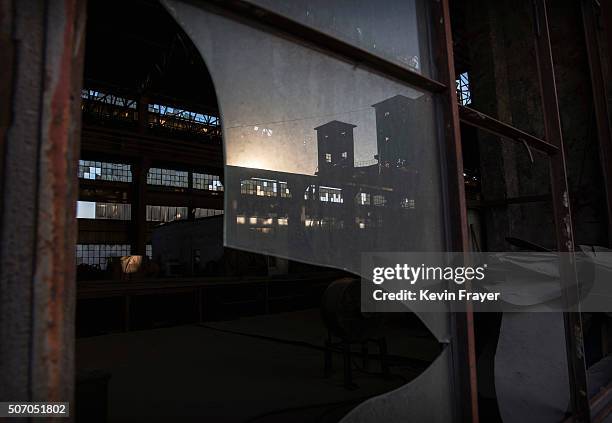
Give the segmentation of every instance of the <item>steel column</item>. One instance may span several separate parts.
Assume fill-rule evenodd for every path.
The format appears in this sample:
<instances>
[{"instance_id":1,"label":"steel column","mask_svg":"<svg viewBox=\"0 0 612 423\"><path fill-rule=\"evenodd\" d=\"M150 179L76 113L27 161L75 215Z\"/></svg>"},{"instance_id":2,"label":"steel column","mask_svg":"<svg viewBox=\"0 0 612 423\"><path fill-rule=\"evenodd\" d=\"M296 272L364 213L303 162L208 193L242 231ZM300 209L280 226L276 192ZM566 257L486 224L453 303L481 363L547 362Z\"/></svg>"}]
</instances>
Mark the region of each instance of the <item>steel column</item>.
<instances>
[{"instance_id":1,"label":"steel column","mask_svg":"<svg viewBox=\"0 0 612 423\"><path fill-rule=\"evenodd\" d=\"M606 95L606 88L605 78L603 72L603 65L598 42L597 29L598 25L594 10L593 0L582 0L582 15L586 47L589 64L594 107L599 141L599 153L606 197L608 236L608 246L612 246L612 137L610 125L608 105Z\"/></svg>"},{"instance_id":2,"label":"steel column","mask_svg":"<svg viewBox=\"0 0 612 423\"><path fill-rule=\"evenodd\" d=\"M459 114L459 107L457 99L451 22L450 17L449 0L441 0L433 5L433 21L436 25L438 78L448 88L441 94L445 129L447 184L448 223L450 235L449 251L469 251L469 236L465 190L462 148ZM479 419L474 324L472 305L467 303L464 310L454 310L451 314L451 323L454 334L452 342L454 371L456 382L454 387L458 406L456 412L460 421L477 423Z\"/></svg>"},{"instance_id":3,"label":"steel column","mask_svg":"<svg viewBox=\"0 0 612 423\"><path fill-rule=\"evenodd\" d=\"M0 2L3 23L10 12L12 24L10 37L14 50L12 97L0 100L10 102L8 110L2 109L3 121L8 123L3 151L5 156L3 174L0 183L3 191L1 228L3 249L0 253L0 375L0 396L3 400L26 401L72 401L74 381L74 343L76 208L78 185L76 177L80 134L80 94L83 66L85 35L85 0L50 0L46 2ZM5 112L12 114L9 122L4 117Z\"/></svg>"},{"instance_id":4,"label":"steel column","mask_svg":"<svg viewBox=\"0 0 612 423\"><path fill-rule=\"evenodd\" d=\"M565 154L560 119L547 14L547 0L534 0L535 39L536 53L540 82L545 128L545 140L558 148L559 152L550 156L550 164L552 200L558 251L562 253L574 253L573 227L567 179ZM560 273L563 286L564 300L569 311L564 313L566 346L571 397L571 406L574 422L590 422L590 413L584 352L582 322L578 300L578 286L574 259L571 255L569 260L560 259Z\"/></svg>"}]
</instances>

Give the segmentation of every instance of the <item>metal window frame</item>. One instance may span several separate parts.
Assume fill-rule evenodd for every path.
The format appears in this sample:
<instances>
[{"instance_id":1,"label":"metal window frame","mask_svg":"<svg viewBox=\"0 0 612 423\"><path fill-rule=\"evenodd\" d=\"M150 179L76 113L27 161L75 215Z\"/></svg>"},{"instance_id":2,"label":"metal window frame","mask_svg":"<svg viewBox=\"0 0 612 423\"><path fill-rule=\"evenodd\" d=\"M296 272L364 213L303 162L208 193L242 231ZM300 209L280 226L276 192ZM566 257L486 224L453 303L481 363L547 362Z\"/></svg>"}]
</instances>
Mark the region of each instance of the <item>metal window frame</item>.
<instances>
[{"instance_id":1,"label":"metal window frame","mask_svg":"<svg viewBox=\"0 0 612 423\"><path fill-rule=\"evenodd\" d=\"M41 88L32 88L32 98L53 98L54 102L40 103L38 130L29 142L33 145L30 163L38 170L36 191L21 196L36 204L35 213L26 217L37 227L31 244L24 245L29 238L22 236L24 244L19 250L21 255L32 255L32 267L19 273L23 280L42 282L31 293L39 298L26 343L14 346L14 353L23 352L29 361L30 373L13 378L11 385L24 392L27 398L65 399L73 394L73 334L69 331L74 322L62 310L72 309L75 299L74 251L69 248L55 248L52 256L43 247L51 243L65 247L76 245L75 226L64 211L73 210L79 182L73 176L78 160L80 110L70 98L80 93L84 44L85 2L53 0L51 5L28 5L36 17L33 37L38 43L32 53L42 57L38 71L50 74ZM446 200L452 205L449 216L450 244L456 251L468 251L467 212L463 181L463 162L461 148L460 121L511 140L527 144L548 154L551 161L551 179L557 240L560 251L573 251L574 246L568 194L563 141L560 124L545 0L534 0L537 33L534 37L544 109L545 140L536 138L486 115L457 104L449 0L431 0L435 30L438 35L434 48L438 61L440 74L437 80L426 77L360 48L285 17L241 0L201 0L201 4L213 7L219 12L253 24L271 27L275 33L282 33L373 71L431 93L441 94L445 123L447 185ZM458 410L460 420L478 422L473 315L469 309L466 313L453 313L455 335L452 347L457 370L455 391L459 396L457 404L470 404ZM572 394L573 421L590 421L582 340L582 330L579 312L566 313L567 348ZM0 33L3 57L14 60L17 67L28 58L14 56L12 38L15 26L23 24L23 15L14 14L14 8L26 7L11 0L0 0L0 22L8 23ZM0 171L6 175L8 158L5 125L12 124L11 114L22 123L24 116L12 112L10 105L3 98L0 110ZM21 308L33 310L34 299L30 296L17 296ZM1 92L22 92L11 78L6 78ZM42 209L52 210L57 219L41 219L36 212ZM14 76L12 60L0 61L8 76ZM13 180L2 179L3 196L16 194L6 189ZM562 271L575 279L575 270L571 264ZM58 317L53 327L45 325L48 316ZM3 382L15 372L4 366ZM46 294L51 291L61 292L63 296L52 299ZM53 151L67 152L66 157L52 156ZM10 229L3 220L2 232L4 237ZM58 168L69 168L69 172L57 173ZM147 176L136 169L137 179ZM145 213L134 210L133 218ZM1 212L6 214L8 207L3 205ZM13 350L0 350L3 355ZM57 115L64 119L50 119ZM55 54L63 54L61 60Z\"/></svg>"},{"instance_id":2,"label":"metal window frame","mask_svg":"<svg viewBox=\"0 0 612 423\"><path fill-rule=\"evenodd\" d=\"M451 234L450 245L456 251L469 251L467 208L464 189L460 121L507 139L526 144L547 154L550 158L552 199L558 250L564 252L574 252L574 244L564 148L559 112L545 0L533 0L535 32L534 37L545 125L545 139L541 139L487 115L458 104L449 5L449 0L432 1L432 21L437 38L433 45L438 63L438 80L431 79L382 58L372 53L271 11L241 0L205 0L201 3L214 7L217 12L248 23L272 27L274 32L282 33L359 65L428 92L442 95L445 100L442 105L445 120L447 184L447 201L453 205L448 220ZM452 313L456 340L453 353L457 363L465 363L456 370L456 393L461 397L459 403L470 404L457 412L462 421L479 422L478 407L474 324L472 311L469 307L462 313ZM571 409L574 422L590 421L590 411L586 386L586 368L583 353L582 324L579 310L565 314L566 349L570 379ZM567 284L563 294L568 304L574 294L569 290L575 285L576 273L574 263L566 263L561 270L563 279Z\"/></svg>"}]
</instances>

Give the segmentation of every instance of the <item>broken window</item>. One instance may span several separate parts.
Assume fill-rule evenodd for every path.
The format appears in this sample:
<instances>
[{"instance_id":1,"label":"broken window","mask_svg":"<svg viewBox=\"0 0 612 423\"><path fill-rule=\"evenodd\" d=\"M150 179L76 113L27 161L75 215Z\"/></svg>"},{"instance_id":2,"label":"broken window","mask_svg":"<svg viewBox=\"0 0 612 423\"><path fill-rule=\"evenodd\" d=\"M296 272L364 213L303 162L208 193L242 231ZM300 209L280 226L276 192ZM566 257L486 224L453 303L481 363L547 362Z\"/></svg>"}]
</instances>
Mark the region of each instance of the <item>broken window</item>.
<instances>
[{"instance_id":1,"label":"broken window","mask_svg":"<svg viewBox=\"0 0 612 423\"><path fill-rule=\"evenodd\" d=\"M197 173L193 172L193 188L213 191L223 191L223 186L218 175L207 174Z\"/></svg>"},{"instance_id":2,"label":"broken window","mask_svg":"<svg viewBox=\"0 0 612 423\"><path fill-rule=\"evenodd\" d=\"M444 243L441 171L439 163L443 141L437 122L436 96L344 61L296 41L184 2L166 1L167 6L190 36L201 53L214 81L220 108L223 112L225 160L225 244L230 247L283 256L302 261L359 271L359 251L389 251L440 250ZM262 0L255 3L361 46L409 67L411 61L420 72L427 74L431 67L426 26L419 27L417 16L427 7L419 1L370 3L341 1L305 18L296 14L298 10L313 13L314 9L303 2L290 3ZM390 22L399 19L403 25L378 29L361 39L352 39L346 29L365 31L369 15L363 11L374 8ZM376 220L376 238L368 231L359 231L355 203L380 206ZM271 209L280 216L286 230L258 232L249 229L253 223L265 227L262 220ZM412 213L404 213L403 198L413 199L424 206ZM335 28L324 22L324 17L341 19ZM378 191L376 199L359 194ZM249 69L249 78L244 78L244 69ZM315 228L329 228L324 234ZM289 190L303 194L290 196Z\"/></svg>"},{"instance_id":3,"label":"broken window","mask_svg":"<svg viewBox=\"0 0 612 423\"><path fill-rule=\"evenodd\" d=\"M79 167L78 174L79 178L90 180L100 180L118 182L132 182L132 177L131 166L128 164L123 164L104 162L99 161L79 160Z\"/></svg>"},{"instance_id":4,"label":"broken window","mask_svg":"<svg viewBox=\"0 0 612 423\"><path fill-rule=\"evenodd\" d=\"M469 77L467 72L462 72L464 73L459 74L456 80L456 85L457 99L460 105L465 106L471 104L471 97L470 84Z\"/></svg>"},{"instance_id":5,"label":"broken window","mask_svg":"<svg viewBox=\"0 0 612 423\"><path fill-rule=\"evenodd\" d=\"M184 188L188 187L188 172L169 169L154 168L150 168L147 177L147 184L151 185L155 185L176 187L180 187Z\"/></svg>"}]
</instances>

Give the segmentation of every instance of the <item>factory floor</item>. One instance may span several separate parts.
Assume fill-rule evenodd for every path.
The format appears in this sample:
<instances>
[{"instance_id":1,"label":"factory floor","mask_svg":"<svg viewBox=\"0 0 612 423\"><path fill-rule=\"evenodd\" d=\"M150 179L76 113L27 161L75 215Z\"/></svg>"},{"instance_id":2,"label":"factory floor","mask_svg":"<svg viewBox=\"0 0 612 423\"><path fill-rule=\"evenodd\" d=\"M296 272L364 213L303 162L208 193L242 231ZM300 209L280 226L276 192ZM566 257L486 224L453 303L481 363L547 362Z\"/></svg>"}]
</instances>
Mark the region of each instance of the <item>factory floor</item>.
<instances>
[{"instance_id":1,"label":"factory floor","mask_svg":"<svg viewBox=\"0 0 612 423\"><path fill-rule=\"evenodd\" d=\"M303 311L251 317L229 321L114 334L78 339L76 347L77 374L92 370L108 372L108 419L112 422L211 422L218 423L241 422L266 423L335 422L366 398L395 389L418 375L439 353L439 345L421 328L411 332L399 327L387 329L391 367L391 376L385 377L378 373L380 365L373 359L367 372L354 369L353 376L357 389L348 390L343 387L341 355L337 354L333 357L334 372L330 378L323 378L323 347L326 333L317 309ZM362 360L355 358L355 366L359 366Z\"/></svg>"}]
</instances>

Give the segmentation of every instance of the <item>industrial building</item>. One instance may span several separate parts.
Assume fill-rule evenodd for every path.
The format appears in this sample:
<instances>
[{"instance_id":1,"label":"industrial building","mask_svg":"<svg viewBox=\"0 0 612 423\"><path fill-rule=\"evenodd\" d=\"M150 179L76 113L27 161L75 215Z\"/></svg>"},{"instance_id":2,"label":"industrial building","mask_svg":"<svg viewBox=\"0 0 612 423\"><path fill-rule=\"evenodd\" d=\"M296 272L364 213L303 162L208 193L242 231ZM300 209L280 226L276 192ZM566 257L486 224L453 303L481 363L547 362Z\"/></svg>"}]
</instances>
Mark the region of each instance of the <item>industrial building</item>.
<instances>
[{"instance_id":1,"label":"industrial building","mask_svg":"<svg viewBox=\"0 0 612 423\"><path fill-rule=\"evenodd\" d=\"M0 403L69 402L70 418L81 422L524 422L612 422L612 300L607 313L579 309L541 313L529 305L511 312L479 313L467 306L442 313L398 312L364 313L360 289L364 254L458 252L567 253L584 252L606 258L612 247L612 2L592 0L529 0L489 2L474 0L296 0L72 0L47 2L0 0ZM576 282L578 272L574 262L559 267L560 278ZM569 304L572 284L562 286L559 300Z\"/></svg>"}]
</instances>

